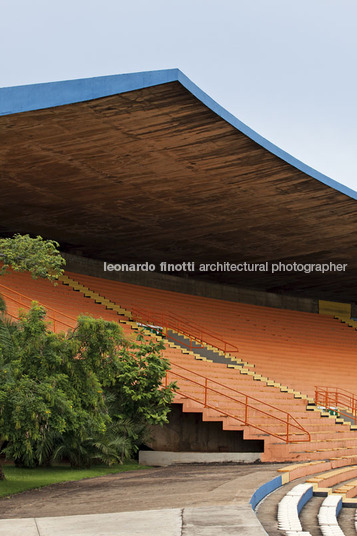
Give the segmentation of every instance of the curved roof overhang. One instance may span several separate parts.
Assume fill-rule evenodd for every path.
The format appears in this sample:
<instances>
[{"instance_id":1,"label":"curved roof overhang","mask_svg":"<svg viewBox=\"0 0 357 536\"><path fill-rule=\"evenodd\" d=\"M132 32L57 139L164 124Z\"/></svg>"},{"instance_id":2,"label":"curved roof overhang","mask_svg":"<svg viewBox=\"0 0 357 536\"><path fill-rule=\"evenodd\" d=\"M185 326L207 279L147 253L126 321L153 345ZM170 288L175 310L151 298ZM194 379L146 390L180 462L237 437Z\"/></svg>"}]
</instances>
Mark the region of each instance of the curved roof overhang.
<instances>
[{"instance_id":1,"label":"curved roof overhang","mask_svg":"<svg viewBox=\"0 0 357 536\"><path fill-rule=\"evenodd\" d=\"M351 301L357 300L357 241L355 235L357 220L356 192L316 171L275 146L245 125L220 106L177 69L173 69L14 87L0 89L0 150L1 166L0 233L27 232L56 239L69 251L113 262L160 261L233 262L327 262L348 263L348 271L341 274L249 274L212 273L205 276L217 281L262 289Z\"/></svg>"}]
</instances>

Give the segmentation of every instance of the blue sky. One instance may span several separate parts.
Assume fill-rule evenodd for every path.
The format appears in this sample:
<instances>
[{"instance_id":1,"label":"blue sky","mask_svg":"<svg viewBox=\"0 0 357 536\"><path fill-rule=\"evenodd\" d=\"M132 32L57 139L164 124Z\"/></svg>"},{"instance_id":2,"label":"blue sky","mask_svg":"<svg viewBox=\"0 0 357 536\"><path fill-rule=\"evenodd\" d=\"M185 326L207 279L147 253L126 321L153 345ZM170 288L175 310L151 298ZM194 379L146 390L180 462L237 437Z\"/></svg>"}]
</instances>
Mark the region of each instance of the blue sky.
<instances>
[{"instance_id":1,"label":"blue sky","mask_svg":"<svg viewBox=\"0 0 357 536\"><path fill-rule=\"evenodd\" d=\"M357 0L132 0L128 1L116 0L0 0L0 87L130 72L178 67L203 90L242 121L287 152L330 177L357 191Z\"/></svg>"}]
</instances>

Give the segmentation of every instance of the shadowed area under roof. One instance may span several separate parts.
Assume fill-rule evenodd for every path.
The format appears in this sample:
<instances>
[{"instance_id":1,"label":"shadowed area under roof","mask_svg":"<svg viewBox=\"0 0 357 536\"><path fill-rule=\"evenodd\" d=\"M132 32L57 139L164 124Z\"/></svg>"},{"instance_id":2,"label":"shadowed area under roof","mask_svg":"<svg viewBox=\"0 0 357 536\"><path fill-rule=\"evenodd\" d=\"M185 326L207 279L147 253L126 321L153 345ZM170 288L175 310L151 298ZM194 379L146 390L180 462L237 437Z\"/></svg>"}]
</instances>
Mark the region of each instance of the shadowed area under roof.
<instances>
[{"instance_id":1,"label":"shadowed area under roof","mask_svg":"<svg viewBox=\"0 0 357 536\"><path fill-rule=\"evenodd\" d=\"M238 130L205 105L177 81L76 103L2 116L0 120L1 198L0 234L5 235L16 232L37 234L58 240L65 250L112 262L217 262L285 262L320 263L327 262L348 263L347 272L325 274L281 273L236 273L222 272L190 275L242 286L309 296L318 296L343 301L357 301L357 258L356 249L357 207L356 200L301 171L269 151Z\"/></svg>"}]
</instances>

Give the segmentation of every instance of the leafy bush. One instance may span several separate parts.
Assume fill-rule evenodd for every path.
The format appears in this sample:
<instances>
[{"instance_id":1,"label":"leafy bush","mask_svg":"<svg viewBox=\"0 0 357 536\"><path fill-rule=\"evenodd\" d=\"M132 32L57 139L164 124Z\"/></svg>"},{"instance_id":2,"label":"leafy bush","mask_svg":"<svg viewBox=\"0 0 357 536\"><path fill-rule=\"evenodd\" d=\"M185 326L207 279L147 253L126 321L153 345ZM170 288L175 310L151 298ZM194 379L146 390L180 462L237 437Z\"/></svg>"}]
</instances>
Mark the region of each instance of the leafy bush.
<instances>
[{"instance_id":1,"label":"leafy bush","mask_svg":"<svg viewBox=\"0 0 357 536\"><path fill-rule=\"evenodd\" d=\"M137 340L126 340L119 324L86 316L79 316L76 328L65 333L56 334L49 330L45 319L46 311L35 302L28 313L23 312L18 322L9 321L4 315L0 315L0 435L5 444L3 452L19 466L31 467L48 464L52 459L68 459L73 466L88 466L97 461L113 464L128 458L141 440L148 424L166 422L175 387L172 383L166 388L162 387L162 380L169 367L168 361L162 357L162 344L139 335Z\"/></svg>"}]
</instances>

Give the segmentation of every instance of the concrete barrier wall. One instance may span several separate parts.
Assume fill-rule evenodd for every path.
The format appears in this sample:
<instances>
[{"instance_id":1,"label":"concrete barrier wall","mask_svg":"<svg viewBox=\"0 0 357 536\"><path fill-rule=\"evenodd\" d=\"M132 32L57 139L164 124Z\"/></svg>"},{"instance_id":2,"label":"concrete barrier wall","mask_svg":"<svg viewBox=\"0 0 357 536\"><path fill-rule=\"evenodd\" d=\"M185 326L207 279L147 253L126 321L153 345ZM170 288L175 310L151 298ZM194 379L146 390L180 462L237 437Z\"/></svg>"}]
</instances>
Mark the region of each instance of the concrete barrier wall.
<instances>
[{"instance_id":1,"label":"concrete barrier wall","mask_svg":"<svg viewBox=\"0 0 357 536\"><path fill-rule=\"evenodd\" d=\"M172 404L170 412L168 416L168 422L161 425L152 425L149 429L149 440L145 443L151 450L156 451L185 452L206 453L229 452L233 453L246 452L252 453L256 452L260 453L264 451L264 440L248 440L244 439L243 430L223 430L222 424L219 420L215 421L203 421L202 416L202 412L197 413L186 412L182 411L182 404Z\"/></svg>"},{"instance_id":2,"label":"concrete barrier wall","mask_svg":"<svg viewBox=\"0 0 357 536\"><path fill-rule=\"evenodd\" d=\"M277 489L282 486L282 476L278 476L270 481L265 483L256 490L252 496L250 500L250 504L253 509L254 510L259 503L269 494Z\"/></svg>"},{"instance_id":3,"label":"concrete barrier wall","mask_svg":"<svg viewBox=\"0 0 357 536\"><path fill-rule=\"evenodd\" d=\"M222 453L180 452L152 451L139 451L139 463L143 465L156 466L165 466L177 464L216 463L252 463L260 461L261 455L260 453L243 453L245 452Z\"/></svg>"},{"instance_id":4,"label":"concrete barrier wall","mask_svg":"<svg viewBox=\"0 0 357 536\"><path fill-rule=\"evenodd\" d=\"M155 272L104 272L103 267L104 262L93 259L90 259L76 255L63 253L67 263L66 270L97 277L155 288L210 298L278 308L318 313L318 300L272 293L226 285L213 283L194 279L174 276Z\"/></svg>"}]
</instances>

